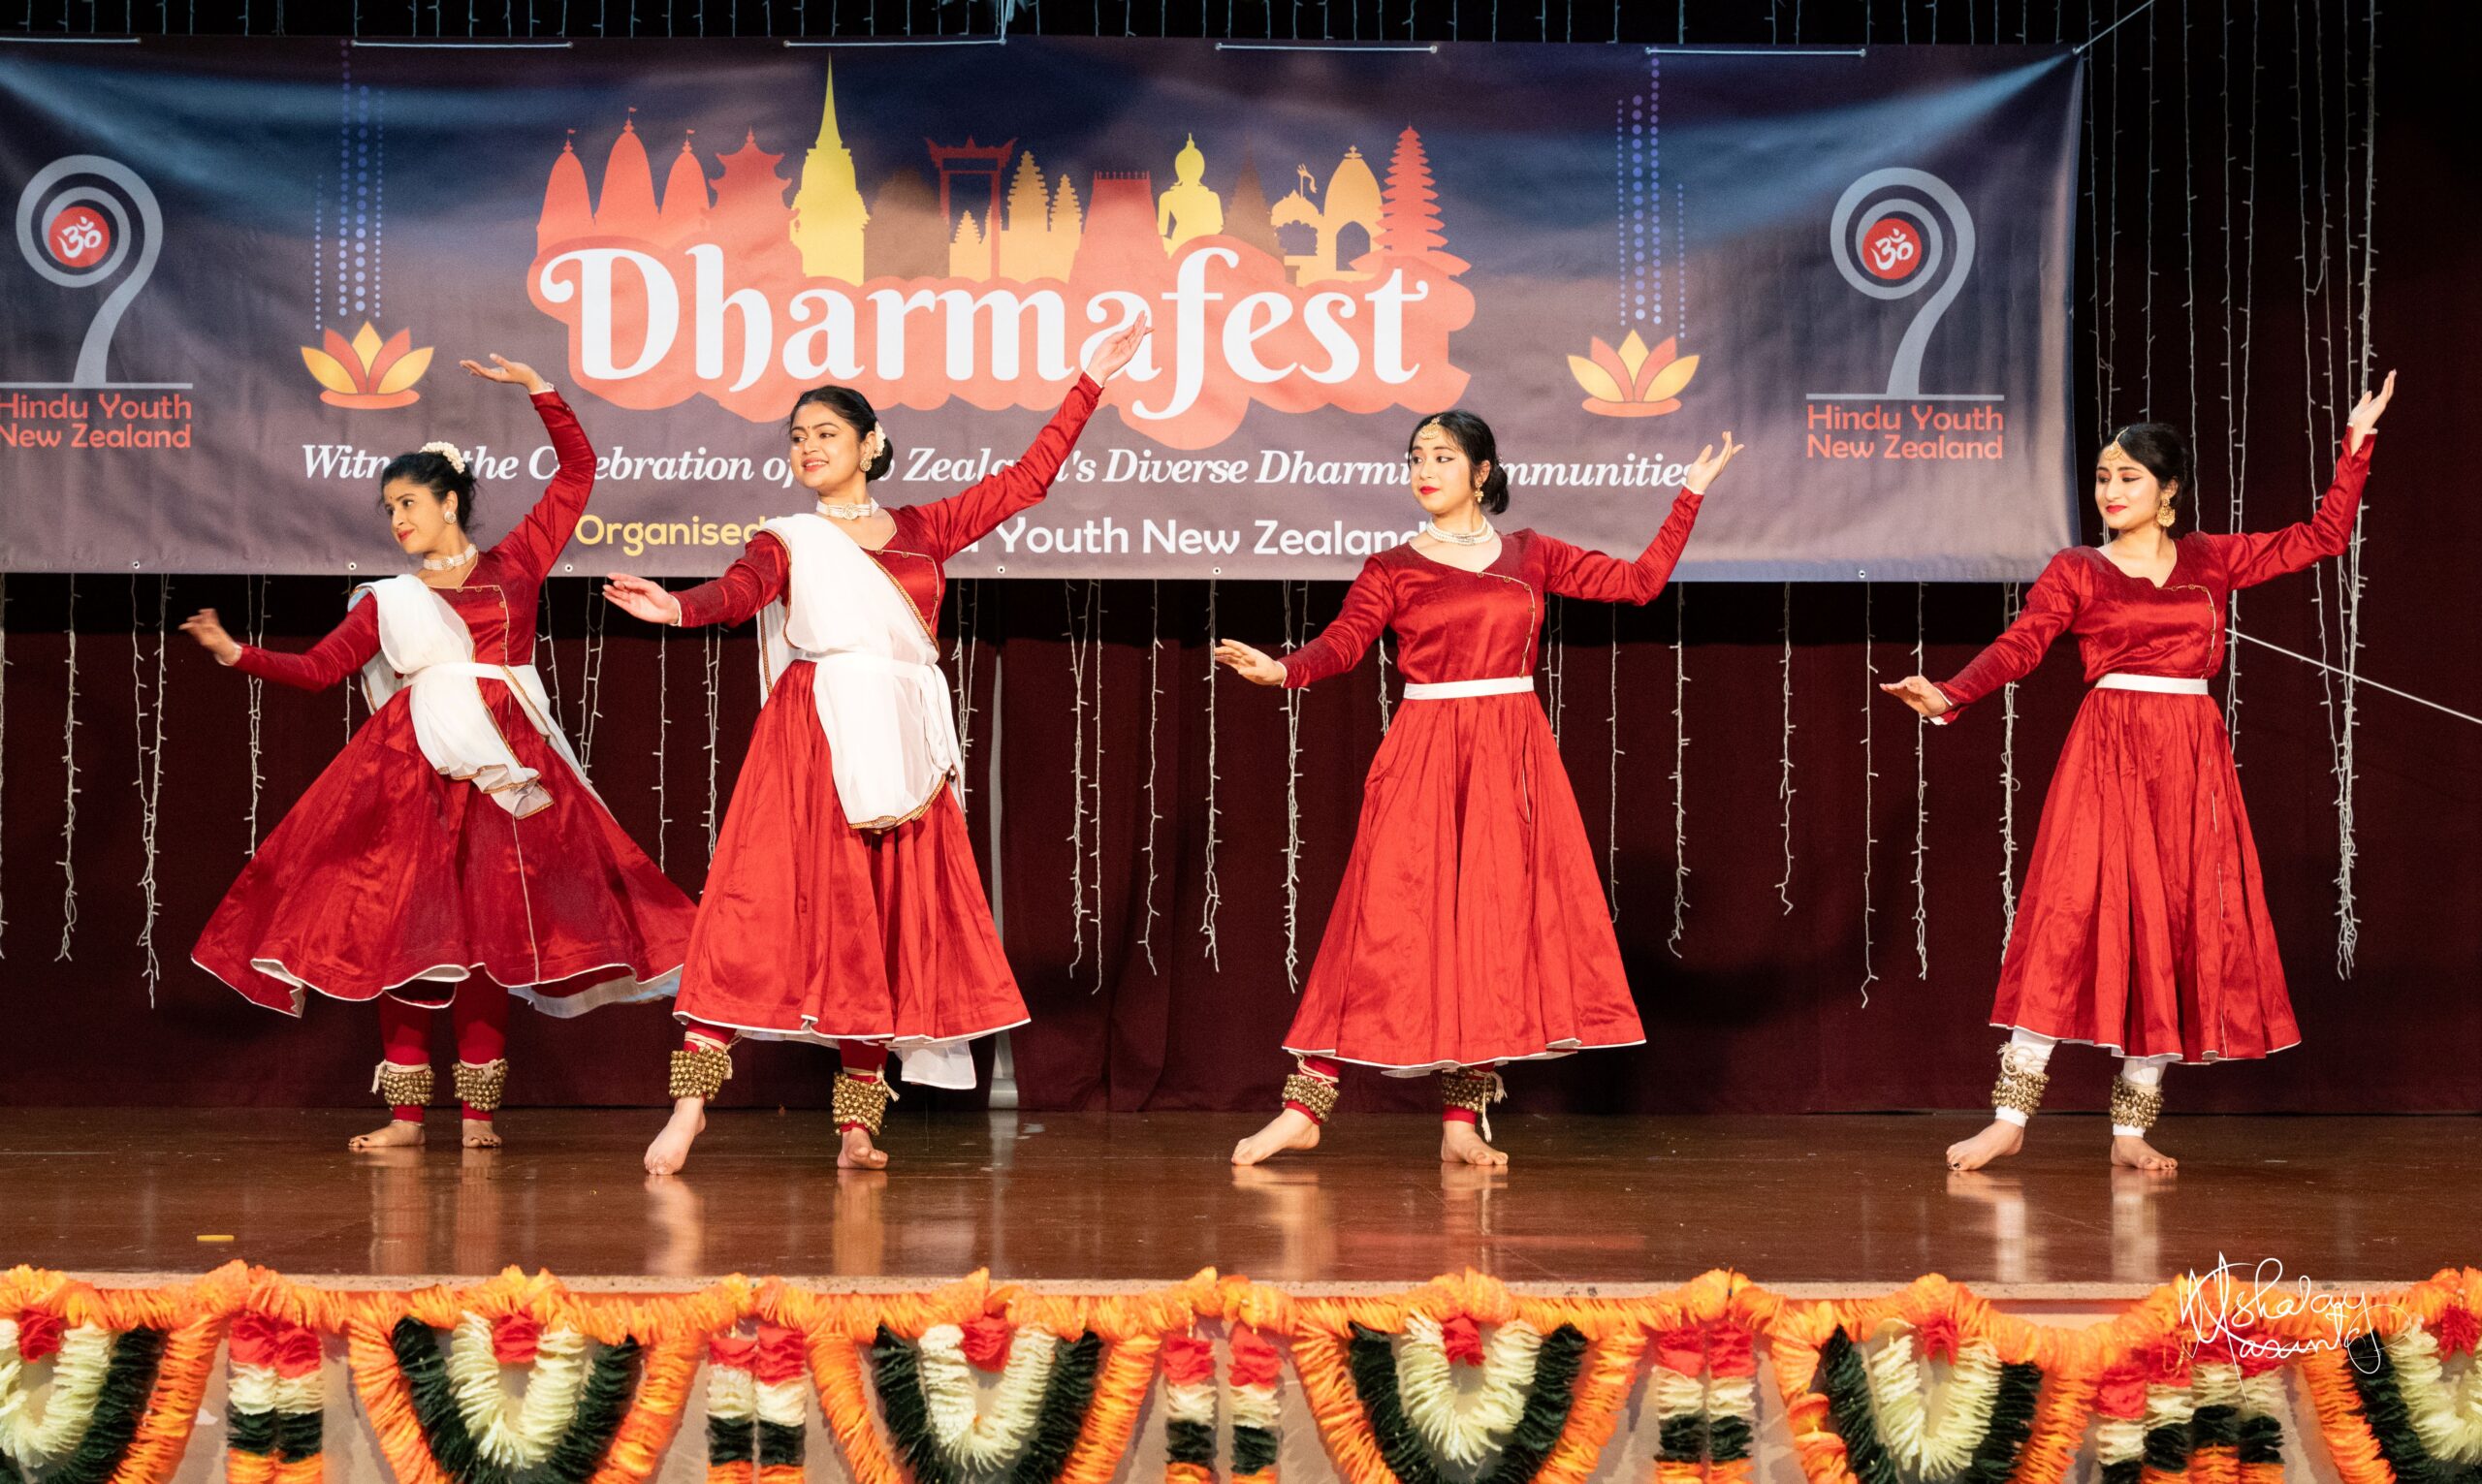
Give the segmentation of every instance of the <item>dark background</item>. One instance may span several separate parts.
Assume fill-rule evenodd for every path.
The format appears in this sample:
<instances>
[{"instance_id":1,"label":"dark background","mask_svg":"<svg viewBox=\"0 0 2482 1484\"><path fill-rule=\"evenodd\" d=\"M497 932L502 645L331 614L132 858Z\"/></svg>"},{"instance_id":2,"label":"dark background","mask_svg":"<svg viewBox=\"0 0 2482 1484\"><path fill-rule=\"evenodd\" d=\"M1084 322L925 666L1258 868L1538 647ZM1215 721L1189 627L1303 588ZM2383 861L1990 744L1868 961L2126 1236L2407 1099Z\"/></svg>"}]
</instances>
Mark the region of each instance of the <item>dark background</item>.
<instances>
[{"instance_id":1,"label":"dark background","mask_svg":"<svg viewBox=\"0 0 2482 1484\"><path fill-rule=\"evenodd\" d=\"M2456 433L2474 391L2476 174L2442 8L2342 3L1629 5L1141 4L1016 8L1011 32L1607 42L1877 45L2096 38L2076 276L2082 436L2149 413L2197 429L2204 525L2228 529L2241 455L2248 527L2306 518L2324 480L2364 343L2402 375L2367 502L2360 668L2371 679L2482 714L2472 559L2481 531ZM1915 789L1917 724L1867 680L1954 670L2002 624L2012 594L1996 585L1678 585L1645 611L1555 605L1562 745L1598 853L1615 820L1618 926L1650 1044L1516 1072L1528 1110L1760 1112L1980 1106L1997 1037L1984 1026L2002 938L2003 720L1996 705L1923 738L1925 787ZM1298 963L1306 973L1344 860L1382 710L1374 663L1301 697L1295 767L1283 697L1225 678L1207 726L1209 600L1220 631L1269 645L1333 616L1338 584L960 583L942 627L971 637L973 818L1034 1023L1013 1038L1020 1096L1030 1108L1220 1109L1264 1107L1287 1067L1287 812L1298 794ZM375 1039L368 1010L317 1001L298 1026L250 1007L187 962L185 950L250 846L249 687L174 632L156 691L159 617L215 605L237 631L262 603L270 645L307 644L339 614L338 582L132 576L9 577L0 747L0 969L15 1034L2 1098L13 1103L334 1105L366 1102ZM2482 1105L2481 726L2364 687L2353 735L2353 966L2339 971L2340 684L2301 661L2241 645L2238 755L2306 1044L2268 1061L2175 1075L2181 1111L2471 1111ZM989 34L1001 23L991 5L477 3L334 9L260 0L124 7L37 0L0 19L17 35L180 31L468 35ZM705 868L708 698L702 642L614 620L599 652L591 769L621 821L693 892ZM622 1007L567 1026L515 1017L513 1103L657 1104L672 1026L662 1007ZM344 740L345 700L267 688L259 830L269 829ZM2082 690L2073 658L2058 655L2019 691L2015 866L2021 874L2052 759ZM2247 594L2243 629L2305 654L2340 654L2339 564ZM562 717L581 739L600 599L572 579L547 590ZM831 1059L803 1048L750 1049L724 1101L823 1105ZM747 632L720 643L716 789L726 798L758 696ZM2056 1063L2053 1107L2099 1107L2111 1065L2073 1052ZM1220 968L1204 956L1209 757L1214 756ZM153 1002L141 937L148 780L156 791ZM1358 1105L1430 1106L1432 1089L1365 1079ZM1788 914L1781 780L1788 665L1793 795ZM1681 730L1685 847L1674 855L1672 763ZM65 838L66 753L75 758L76 829ZM1674 866L1691 870L1674 955ZM78 888L64 958L64 857Z\"/></svg>"}]
</instances>

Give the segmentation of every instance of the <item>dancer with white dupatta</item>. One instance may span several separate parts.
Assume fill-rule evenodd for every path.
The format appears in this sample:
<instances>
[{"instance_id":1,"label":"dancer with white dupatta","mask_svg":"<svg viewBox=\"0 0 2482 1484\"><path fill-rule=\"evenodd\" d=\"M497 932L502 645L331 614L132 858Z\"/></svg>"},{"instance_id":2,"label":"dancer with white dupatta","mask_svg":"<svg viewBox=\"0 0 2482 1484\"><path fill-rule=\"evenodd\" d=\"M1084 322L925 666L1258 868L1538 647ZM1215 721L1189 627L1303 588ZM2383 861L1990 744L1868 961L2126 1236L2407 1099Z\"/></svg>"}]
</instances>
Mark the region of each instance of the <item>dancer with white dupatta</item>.
<instances>
[{"instance_id":1,"label":"dancer with white dupatta","mask_svg":"<svg viewBox=\"0 0 2482 1484\"><path fill-rule=\"evenodd\" d=\"M738 1035L835 1045L843 1062L832 1092L843 1167L878 1169L888 1162L874 1141L895 1093L883 1073L890 1051L902 1056L904 1081L947 1089L974 1085L968 1042L1024 1023L1028 1015L999 940L953 787L960 755L935 632L947 559L1043 498L1102 395L1100 384L1132 359L1149 329L1143 320L1101 340L1059 411L1019 459L954 497L882 510L866 489L892 466L894 452L868 400L847 387L817 387L797 400L788 425L792 470L817 497L817 511L768 521L722 579L675 594L640 578L615 574L604 591L619 607L650 622L693 625L760 619L766 698L717 841L675 1011L687 1029L670 1068L675 1113L645 1154L651 1174L678 1172L704 1124L704 1109L730 1074L729 1048Z\"/></svg>"},{"instance_id":2,"label":"dancer with white dupatta","mask_svg":"<svg viewBox=\"0 0 2482 1484\"><path fill-rule=\"evenodd\" d=\"M512 994L556 1018L673 993L695 908L611 817L555 722L531 657L542 583L585 512L596 458L569 407L530 367L493 356L494 368L463 361L469 373L528 390L559 461L544 496L505 539L478 554L472 541L476 488L462 452L444 442L394 458L382 472L382 505L399 546L421 569L356 588L344 622L304 654L282 653L236 643L207 609L181 625L224 665L302 689L324 689L359 670L373 714L261 846L203 931L193 960L256 1003L299 1016L308 994L378 1002L385 1054L372 1087L394 1110L391 1123L351 1143L356 1150L423 1143L423 1112L434 1089L429 1048L432 1011L450 1007L459 1054L455 1079L467 1148L499 1145L493 1120L506 1083L505 1027Z\"/></svg>"}]
</instances>

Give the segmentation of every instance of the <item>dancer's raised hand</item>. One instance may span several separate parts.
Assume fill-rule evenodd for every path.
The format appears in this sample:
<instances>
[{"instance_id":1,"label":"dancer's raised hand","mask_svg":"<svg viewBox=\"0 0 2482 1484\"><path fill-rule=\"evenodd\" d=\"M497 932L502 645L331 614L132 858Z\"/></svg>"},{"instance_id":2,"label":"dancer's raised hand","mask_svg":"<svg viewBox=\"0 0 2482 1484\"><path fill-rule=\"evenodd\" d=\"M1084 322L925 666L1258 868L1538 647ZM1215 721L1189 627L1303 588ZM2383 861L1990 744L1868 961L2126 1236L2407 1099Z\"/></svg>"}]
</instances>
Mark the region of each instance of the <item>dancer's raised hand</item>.
<instances>
[{"instance_id":1,"label":"dancer's raised hand","mask_svg":"<svg viewBox=\"0 0 2482 1484\"><path fill-rule=\"evenodd\" d=\"M658 584L632 575L615 573L608 575L603 596L634 616L652 623L673 625L681 622L682 609L677 598Z\"/></svg>"},{"instance_id":2,"label":"dancer's raised hand","mask_svg":"<svg viewBox=\"0 0 2482 1484\"><path fill-rule=\"evenodd\" d=\"M1692 492L1703 493L1711 481L1745 446L1734 442L1731 430L1724 432L1722 452L1718 453L1714 445L1704 446L1699 458L1689 468L1683 479L1683 486Z\"/></svg>"},{"instance_id":3,"label":"dancer's raised hand","mask_svg":"<svg viewBox=\"0 0 2482 1484\"><path fill-rule=\"evenodd\" d=\"M1952 704L1938 687L1923 676L1915 675L1895 682L1882 682L1879 688L1896 698L1925 717L1935 718L1952 709Z\"/></svg>"},{"instance_id":4,"label":"dancer's raised hand","mask_svg":"<svg viewBox=\"0 0 2482 1484\"><path fill-rule=\"evenodd\" d=\"M471 374L492 381L522 386L529 395L537 395L550 390L550 386L531 366L509 361L493 352L489 358L494 364L488 367L470 359L461 360L459 364Z\"/></svg>"},{"instance_id":5,"label":"dancer's raised hand","mask_svg":"<svg viewBox=\"0 0 2482 1484\"><path fill-rule=\"evenodd\" d=\"M189 634L213 654L220 663L230 665L239 655L240 647L229 635L221 624L216 611L210 608L200 611L179 625L180 630Z\"/></svg>"},{"instance_id":6,"label":"dancer's raised hand","mask_svg":"<svg viewBox=\"0 0 2482 1484\"><path fill-rule=\"evenodd\" d=\"M1286 671L1282 664L1263 652L1237 641L1222 640L1216 646L1214 655L1216 661L1232 669L1243 678L1260 685L1282 686L1286 678Z\"/></svg>"},{"instance_id":7,"label":"dancer's raised hand","mask_svg":"<svg viewBox=\"0 0 2482 1484\"><path fill-rule=\"evenodd\" d=\"M1150 318L1142 313L1136 321L1103 340L1097 348L1083 369L1098 384L1105 383L1130 361L1151 332Z\"/></svg>"},{"instance_id":8,"label":"dancer's raised hand","mask_svg":"<svg viewBox=\"0 0 2482 1484\"><path fill-rule=\"evenodd\" d=\"M2357 451L2365 437L2374 431L2375 425L2392 398L2396 374L2392 369L2387 374L2379 391L2375 395L2365 392L2348 417L2348 447Z\"/></svg>"}]
</instances>

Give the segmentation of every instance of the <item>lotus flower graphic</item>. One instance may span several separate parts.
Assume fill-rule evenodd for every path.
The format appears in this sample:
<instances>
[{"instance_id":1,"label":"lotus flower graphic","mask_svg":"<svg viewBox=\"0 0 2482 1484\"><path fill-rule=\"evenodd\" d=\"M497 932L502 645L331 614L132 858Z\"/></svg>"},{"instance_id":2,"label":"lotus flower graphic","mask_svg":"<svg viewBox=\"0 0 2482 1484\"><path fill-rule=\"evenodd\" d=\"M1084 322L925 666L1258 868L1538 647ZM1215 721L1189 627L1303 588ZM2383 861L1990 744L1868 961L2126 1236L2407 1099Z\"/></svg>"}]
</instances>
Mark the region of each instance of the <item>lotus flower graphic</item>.
<instances>
[{"instance_id":1,"label":"lotus flower graphic","mask_svg":"<svg viewBox=\"0 0 2482 1484\"><path fill-rule=\"evenodd\" d=\"M362 409L384 409L410 405L421 395L413 388L428 370L434 348L410 348L410 331L400 330L384 341L367 320L349 342L334 330L326 331L324 348L299 347L309 373L322 385L321 400L334 406Z\"/></svg>"},{"instance_id":2,"label":"lotus flower graphic","mask_svg":"<svg viewBox=\"0 0 2482 1484\"><path fill-rule=\"evenodd\" d=\"M1699 356L1678 357L1676 335L1650 350L1634 329L1616 351L1600 337L1591 340L1591 357L1568 356L1568 363L1575 381L1590 395L1581 405L1589 412L1613 417L1650 417L1676 411L1682 404L1677 395L1695 376Z\"/></svg>"}]
</instances>

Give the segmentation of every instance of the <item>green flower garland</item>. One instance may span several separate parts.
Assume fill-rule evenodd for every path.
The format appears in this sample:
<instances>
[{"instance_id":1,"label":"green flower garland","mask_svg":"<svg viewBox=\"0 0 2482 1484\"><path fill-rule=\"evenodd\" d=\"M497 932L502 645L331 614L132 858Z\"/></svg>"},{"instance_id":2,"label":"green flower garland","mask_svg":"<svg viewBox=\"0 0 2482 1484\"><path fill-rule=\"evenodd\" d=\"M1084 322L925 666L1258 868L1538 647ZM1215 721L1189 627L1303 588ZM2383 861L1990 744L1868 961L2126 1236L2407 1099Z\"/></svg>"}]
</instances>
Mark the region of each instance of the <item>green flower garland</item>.
<instances>
[{"instance_id":1,"label":"green flower garland","mask_svg":"<svg viewBox=\"0 0 2482 1484\"><path fill-rule=\"evenodd\" d=\"M2399 1484L2482 1484L2482 1463L2462 1465L2437 1458L2420 1438L2396 1375L2396 1368L2382 1341L2374 1334L2365 1333L2348 1342L2346 1374L2363 1405L2365 1419L2384 1457L2395 1472Z\"/></svg>"},{"instance_id":2,"label":"green flower garland","mask_svg":"<svg viewBox=\"0 0 2482 1484\"><path fill-rule=\"evenodd\" d=\"M1845 1441L1849 1466L1862 1484L1906 1484L1903 1475L1879 1434L1871 1402L1867 1370L1862 1350L1839 1325L1822 1344L1811 1389L1827 1398L1831 1423ZM2021 1452L2033 1432L2044 1375L2040 1367L2027 1363L2003 1363L1988 1429L1975 1447L1971 1462L1945 1484L2006 1484L2015 1471ZM2149 1435L2148 1462L2152 1463L2156 1440ZM2106 1484L2123 1484L2107 1477Z\"/></svg>"},{"instance_id":3,"label":"green flower garland","mask_svg":"<svg viewBox=\"0 0 2482 1484\"><path fill-rule=\"evenodd\" d=\"M584 1484L598 1468L628 1409L635 1388L642 1346L633 1337L600 1350L591 1364L575 1414L546 1462L536 1469L511 1469L486 1461L456 1404L444 1358L429 1326L410 1315L397 1321L389 1338L430 1454L442 1471L459 1484Z\"/></svg>"},{"instance_id":4,"label":"green flower garland","mask_svg":"<svg viewBox=\"0 0 2482 1484\"><path fill-rule=\"evenodd\" d=\"M1012 1484L1053 1484L1064 1468L1090 1411L1102 1358L1103 1342L1090 1330L1073 1342L1063 1344L1047 1380L1034 1426L1007 1475ZM881 1324L869 1351L885 1425L919 1484L961 1484L965 1473L933 1433L915 1347Z\"/></svg>"},{"instance_id":5,"label":"green flower garland","mask_svg":"<svg viewBox=\"0 0 2482 1484\"><path fill-rule=\"evenodd\" d=\"M1566 1323L1543 1338L1538 1355L1535 1378L1519 1421L1480 1484L1524 1484L1537 1474L1565 1429L1587 1344L1582 1332ZM1395 1356L1390 1336L1355 1323L1348 1350L1348 1369L1384 1461L1403 1484L1449 1484L1406 1414L1398 1387ZM1235 1469L1241 1471L1237 1437Z\"/></svg>"}]
</instances>

